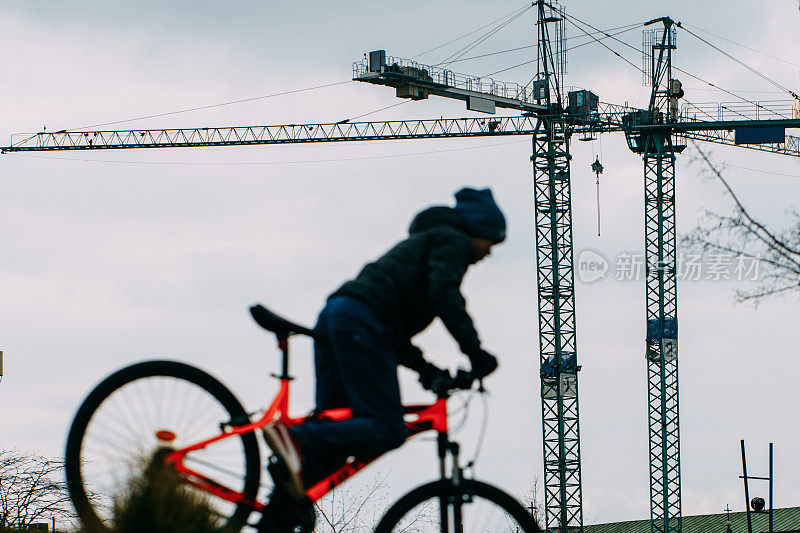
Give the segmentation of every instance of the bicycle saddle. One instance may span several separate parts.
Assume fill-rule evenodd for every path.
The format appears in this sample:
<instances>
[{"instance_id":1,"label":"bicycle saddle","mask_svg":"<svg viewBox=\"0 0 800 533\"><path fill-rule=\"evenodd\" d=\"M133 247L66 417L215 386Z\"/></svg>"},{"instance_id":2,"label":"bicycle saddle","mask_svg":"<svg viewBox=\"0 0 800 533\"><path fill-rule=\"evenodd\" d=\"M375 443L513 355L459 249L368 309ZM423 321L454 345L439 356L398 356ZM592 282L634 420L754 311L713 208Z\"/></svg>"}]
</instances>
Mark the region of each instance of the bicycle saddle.
<instances>
[{"instance_id":1,"label":"bicycle saddle","mask_svg":"<svg viewBox=\"0 0 800 533\"><path fill-rule=\"evenodd\" d=\"M287 338L292 335L299 334L314 337L314 331L294 323L270 311L260 304L250 307L250 313L258 325L265 329L274 333L280 338Z\"/></svg>"}]
</instances>

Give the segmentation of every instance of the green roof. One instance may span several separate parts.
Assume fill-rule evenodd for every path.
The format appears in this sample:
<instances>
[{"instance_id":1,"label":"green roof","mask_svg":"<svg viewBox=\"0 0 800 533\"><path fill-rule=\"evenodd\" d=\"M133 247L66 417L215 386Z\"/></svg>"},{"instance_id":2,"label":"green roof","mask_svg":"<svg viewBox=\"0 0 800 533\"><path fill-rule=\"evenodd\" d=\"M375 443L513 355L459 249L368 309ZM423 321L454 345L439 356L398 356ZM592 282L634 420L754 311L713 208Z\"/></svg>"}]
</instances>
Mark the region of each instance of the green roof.
<instances>
[{"instance_id":1,"label":"green roof","mask_svg":"<svg viewBox=\"0 0 800 533\"><path fill-rule=\"evenodd\" d=\"M721 514L688 516L682 517L682 533L726 533L728 516L725 512ZM650 520L637 520L624 522L590 525L584 525L584 533L650 533ZM800 533L800 507L773 509L773 533ZM746 512L732 512L730 516L732 533L748 533ZM766 533L768 529L768 515L751 513L752 527L753 533Z\"/></svg>"}]
</instances>

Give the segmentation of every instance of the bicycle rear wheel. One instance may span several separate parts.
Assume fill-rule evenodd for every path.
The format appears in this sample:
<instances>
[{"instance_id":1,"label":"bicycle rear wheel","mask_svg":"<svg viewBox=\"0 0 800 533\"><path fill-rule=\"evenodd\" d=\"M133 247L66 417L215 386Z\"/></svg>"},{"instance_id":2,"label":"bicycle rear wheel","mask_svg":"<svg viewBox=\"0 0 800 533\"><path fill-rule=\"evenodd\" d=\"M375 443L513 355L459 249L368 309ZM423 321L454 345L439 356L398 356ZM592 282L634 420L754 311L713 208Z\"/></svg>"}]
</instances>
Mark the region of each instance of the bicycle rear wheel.
<instances>
[{"instance_id":1,"label":"bicycle rear wheel","mask_svg":"<svg viewBox=\"0 0 800 533\"><path fill-rule=\"evenodd\" d=\"M531 516L516 499L494 486L475 480L464 480L455 488L450 480L442 480L423 485L406 494L389 509L375 528L375 533L426 533L441 532L467 533L488 532L494 533L507 532L541 533L541 531Z\"/></svg>"},{"instance_id":2,"label":"bicycle rear wheel","mask_svg":"<svg viewBox=\"0 0 800 533\"><path fill-rule=\"evenodd\" d=\"M245 411L234 395L216 379L195 367L172 361L147 361L124 368L106 378L92 390L78 410L68 435L65 462L66 478L71 499L84 526L91 531L106 531L112 522L114 507L127 492L131 481L142 475L143 470L166 449L178 449L220 434L221 425L234 420L247 421ZM186 466L226 486L255 498L258 490L261 466L257 440L253 432L228 438L186 455L184 462ZM244 525L252 509L244 504L234 504L184 484L193 497L204 499L211 507L214 525L227 531L236 531Z\"/></svg>"}]
</instances>

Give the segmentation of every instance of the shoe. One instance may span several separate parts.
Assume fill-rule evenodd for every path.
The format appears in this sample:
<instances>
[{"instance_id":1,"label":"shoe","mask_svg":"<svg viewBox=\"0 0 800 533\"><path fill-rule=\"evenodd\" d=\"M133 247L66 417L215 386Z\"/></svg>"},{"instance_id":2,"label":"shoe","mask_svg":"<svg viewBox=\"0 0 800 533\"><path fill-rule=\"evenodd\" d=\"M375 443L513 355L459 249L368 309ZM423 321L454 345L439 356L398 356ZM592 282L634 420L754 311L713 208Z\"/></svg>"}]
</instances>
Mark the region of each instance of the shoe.
<instances>
[{"instance_id":1,"label":"shoe","mask_svg":"<svg viewBox=\"0 0 800 533\"><path fill-rule=\"evenodd\" d=\"M263 432L268 445L274 454L269 470L276 484L281 486L294 500L299 501L305 499L305 491L302 480L301 473L302 460L298 445L286 425L275 420L264 427Z\"/></svg>"},{"instance_id":2,"label":"shoe","mask_svg":"<svg viewBox=\"0 0 800 533\"><path fill-rule=\"evenodd\" d=\"M262 516L255 528L260 533L309 533L313 532L316 519L316 515L313 504L307 498L301 501L294 500L280 488L276 488L270 498L269 502L264 508Z\"/></svg>"}]
</instances>

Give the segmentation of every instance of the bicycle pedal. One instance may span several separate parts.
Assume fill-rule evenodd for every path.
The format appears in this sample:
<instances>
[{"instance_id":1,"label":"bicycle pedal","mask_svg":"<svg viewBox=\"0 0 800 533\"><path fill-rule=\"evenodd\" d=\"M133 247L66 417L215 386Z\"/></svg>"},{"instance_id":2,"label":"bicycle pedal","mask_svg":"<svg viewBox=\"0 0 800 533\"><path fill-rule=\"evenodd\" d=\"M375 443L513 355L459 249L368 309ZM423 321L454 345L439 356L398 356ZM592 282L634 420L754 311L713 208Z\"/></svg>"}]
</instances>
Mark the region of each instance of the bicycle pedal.
<instances>
[{"instance_id":1,"label":"bicycle pedal","mask_svg":"<svg viewBox=\"0 0 800 533\"><path fill-rule=\"evenodd\" d=\"M453 504L459 503L460 504L469 503L473 503L473 495L466 493L461 494L448 496L448 503Z\"/></svg>"}]
</instances>

